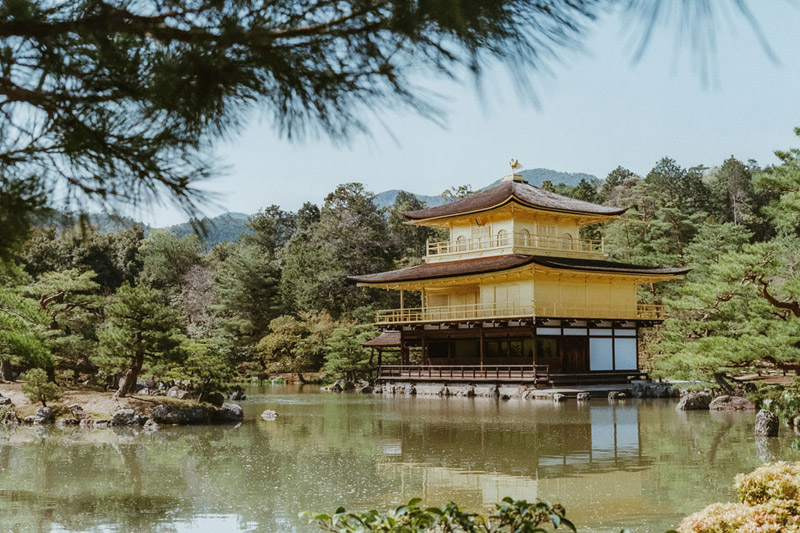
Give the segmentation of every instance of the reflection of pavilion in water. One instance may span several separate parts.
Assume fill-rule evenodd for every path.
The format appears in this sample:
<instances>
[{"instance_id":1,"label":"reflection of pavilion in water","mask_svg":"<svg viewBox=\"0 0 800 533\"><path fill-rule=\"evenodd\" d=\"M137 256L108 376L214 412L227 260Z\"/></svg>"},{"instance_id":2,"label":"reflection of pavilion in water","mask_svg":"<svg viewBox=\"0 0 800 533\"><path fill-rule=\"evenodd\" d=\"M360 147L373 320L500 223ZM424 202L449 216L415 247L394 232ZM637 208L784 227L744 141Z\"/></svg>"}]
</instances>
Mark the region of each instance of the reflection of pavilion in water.
<instances>
[{"instance_id":1,"label":"reflection of pavilion in water","mask_svg":"<svg viewBox=\"0 0 800 533\"><path fill-rule=\"evenodd\" d=\"M539 424L529 438L507 440L490 432L480 436L483 447L469 447L469 440L461 440L461 446L439 447L440 440L415 434L403 436L403 440L384 443L384 453L390 457L382 467L388 475L401 477L401 500L420 495L427 504L438 504L456 501L460 504L482 507L493 505L507 496L530 501L540 498L563 503L568 510L569 516L584 524L623 520L653 512L653 502L645 499L643 475L650 462L641 452L639 434L639 415L637 406L597 406L579 413L570 413L565 419Z\"/></svg>"}]
</instances>

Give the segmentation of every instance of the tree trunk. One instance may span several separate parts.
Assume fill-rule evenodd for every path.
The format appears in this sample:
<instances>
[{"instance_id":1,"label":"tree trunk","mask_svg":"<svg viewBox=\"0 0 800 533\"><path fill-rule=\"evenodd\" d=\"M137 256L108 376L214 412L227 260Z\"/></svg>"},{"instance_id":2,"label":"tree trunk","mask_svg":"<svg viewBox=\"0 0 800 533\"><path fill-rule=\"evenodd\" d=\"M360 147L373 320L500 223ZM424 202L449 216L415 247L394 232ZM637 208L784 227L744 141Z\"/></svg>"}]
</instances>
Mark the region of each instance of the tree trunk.
<instances>
[{"instance_id":1,"label":"tree trunk","mask_svg":"<svg viewBox=\"0 0 800 533\"><path fill-rule=\"evenodd\" d=\"M13 381L13 375L10 362L2 359L0 359L0 381L9 382Z\"/></svg>"},{"instance_id":2,"label":"tree trunk","mask_svg":"<svg viewBox=\"0 0 800 533\"><path fill-rule=\"evenodd\" d=\"M735 395L735 391L733 386L726 379L727 375L724 373L714 373L713 375L716 382L723 390L726 394L731 395Z\"/></svg>"},{"instance_id":3,"label":"tree trunk","mask_svg":"<svg viewBox=\"0 0 800 533\"><path fill-rule=\"evenodd\" d=\"M300 381L301 384L307 384L307 382L303 375L304 374L300 371L297 371L296 373L299 381Z\"/></svg>"},{"instance_id":4,"label":"tree trunk","mask_svg":"<svg viewBox=\"0 0 800 533\"><path fill-rule=\"evenodd\" d=\"M114 398L118 398L127 396L130 393L135 390L137 379L143 365L143 356L137 355L134 359L131 367L125 374L123 383L114 395Z\"/></svg>"}]
</instances>

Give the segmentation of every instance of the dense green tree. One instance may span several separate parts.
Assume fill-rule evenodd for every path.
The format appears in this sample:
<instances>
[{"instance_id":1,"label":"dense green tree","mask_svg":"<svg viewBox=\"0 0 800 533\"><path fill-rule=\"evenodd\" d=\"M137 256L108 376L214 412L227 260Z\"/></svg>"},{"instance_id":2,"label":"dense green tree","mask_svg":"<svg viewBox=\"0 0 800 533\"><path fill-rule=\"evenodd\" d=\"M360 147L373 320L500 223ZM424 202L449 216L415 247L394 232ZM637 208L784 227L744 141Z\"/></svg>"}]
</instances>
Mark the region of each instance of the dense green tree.
<instances>
[{"instance_id":1,"label":"dense green tree","mask_svg":"<svg viewBox=\"0 0 800 533\"><path fill-rule=\"evenodd\" d=\"M752 172L750 168L731 156L717 169L712 172L710 188L716 204L716 210L720 215L721 221L728 222L738 225L750 225L754 223L757 216L757 207L753 187Z\"/></svg>"},{"instance_id":2,"label":"dense green tree","mask_svg":"<svg viewBox=\"0 0 800 533\"><path fill-rule=\"evenodd\" d=\"M242 240L245 244L257 245L267 258L274 258L278 250L286 244L296 230L296 224L295 217L292 213L284 211L277 205L269 205L250 217L247 226L251 232L243 235Z\"/></svg>"},{"instance_id":3,"label":"dense green tree","mask_svg":"<svg viewBox=\"0 0 800 533\"><path fill-rule=\"evenodd\" d=\"M381 271L391 266L391 251L385 219L374 202L374 194L367 192L362 184L350 183L339 186L326 197L319 221L304 231L296 233L289 243L283 255L283 271L284 293L293 296L293 308L305 310L326 310L336 317L361 305L369 303L368 293L347 280L348 275L363 274Z\"/></svg>"},{"instance_id":4,"label":"dense green tree","mask_svg":"<svg viewBox=\"0 0 800 533\"><path fill-rule=\"evenodd\" d=\"M429 239L436 238L447 239L433 228L406 224L407 220L403 215L404 212L422 209L427 206L414 195L401 190L397 195L393 204L389 207L387 212L388 234L391 240L395 256L399 256L402 263L408 265L420 262L427 252L426 244Z\"/></svg>"},{"instance_id":5,"label":"dense green tree","mask_svg":"<svg viewBox=\"0 0 800 533\"><path fill-rule=\"evenodd\" d=\"M371 352L360 345L376 335L374 329L367 325L346 325L337 328L333 331L326 345L325 365L323 369L323 376L329 379L337 379L342 378L352 381L359 379L373 379L376 362L372 360Z\"/></svg>"},{"instance_id":6,"label":"dense green tree","mask_svg":"<svg viewBox=\"0 0 800 533\"><path fill-rule=\"evenodd\" d=\"M23 376L24 382L22 386L22 390L31 402L41 402L42 406L46 406L47 401L57 400L60 396L58 386L56 383L49 382L47 374L45 371L39 368L34 368L27 371Z\"/></svg>"},{"instance_id":7,"label":"dense green tree","mask_svg":"<svg viewBox=\"0 0 800 533\"><path fill-rule=\"evenodd\" d=\"M56 368L62 370L71 370L75 379L82 372L91 372L97 369L91 361L97 350L96 330L102 314L102 297L98 292L101 286L93 280L97 275L92 271L80 272L74 269L57 272L49 272L42 274L36 282L24 288L25 294L37 300L40 308L48 317L48 329L46 333L51 350L55 358Z\"/></svg>"},{"instance_id":8,"label":"dense green tree","mask_svg":"<svg viewBox=\"0 0 800 533\"><path fill-rule=\"evenodd\" d=\"M53 367L53 356L46 341L45 332L47 317L36 301L23 295L22 289L30 280L29 276L16 264L0 260L0 380L9 381L12 377L12 366L40 367L48 369Z\"/></svg>"},{"instance_id":9,"label":"dense green tree","mask_svg":"<svg viewBox=\"0 0 800 533\"><path fill-rule=\"evenodd\" d=\"M202 402L206 401L212 392L224 392L235 377L235 367L230 356L232 347L225 339L215 338L213 339L188 339L183 346L186 356L182 364L174 367L164 373L169 377L182 380L187 379L191 381L198 399Z\"/></svg>"},{"instance_id":10,"label":"dense green tree","mask_svg":"<svg viewBox=\"0 0 800 533\"><path fill-rule=\"evenodd\" d=\"M300 209L299 209L295 215L296 229L302 231L311 227L311 225L319 221L320 217L320 210L318 206L310 202L304 202Z\"/></svg>"},{"instance_id":11,"label":"dense green tree","mask_svg":"<svg viewBox=\"0 0 800 533\"><path fill-rule=\"evenodd\" d=\"M577 186L575 186L570 196L580 200L592 203L599 203L599 194L596 186L585 179L583 177Z\"/></svg>"},{"instance_id":12,"label":"dense green tree","mask_svg":"<svg viewBox=\"0 0 800 533\"><path fill-rule=\"evenodd\" d=\"M178 288L182 279L194 266L202 263L202 256L203 246L198 236L193 234L181 237L170 231L152 231L148 237L140 246L140 254L142 262L141 281L155 288L172 292Z\"/></svg>"},{"instance_id":13,"label":"dense green tree","mask_svg":"<svg viewBox=\"0 0 800 533\"><path fill-rule=\"evenodd\" d=\"M164 359L180 360L182 353L180 349L182 338L180 332L180 316L175 310L161 303L164 297L155 289L142 285L133 287L126 284L119 288L105 308L106 322L99 332L100 354L98 365L110 374L125 373L115 396L123 397L135 390L137 378L144 369L146 364L163 364Z\"/></svg>"},{"instance_id":14,"label":"dense green tree","mask_svg":"<svg viewBox=\"0 0 800 533\"><path fill-rule=\"evenodd\" d=\"M301 382L305 382L303 372L308 370L311 362L306 358L306 354L298 350L298 345L304 336L308 334L304 324L292 316L282 315L270 321L270 333L265 336L258 342L257 349L264 362L264 366L279 371L287 371L295 373Z\"/></svg>"},{"instance_id":15,"label":"dense green tree","mask_svg":"<svg viewBox=\"0 0 800 533\"><path fill-rule=\"evenodd\" d=\"M772 198L767 198L768 205L764 207L763 211L771 220L778 232L785 234L797 234L800 230L800 148L792 148L788 150L781 150L774 152L782 164L766 168L756 176L755 183L759 193L771 192ZM795 129L795 134L800 138L800 127Z\"/></svg>"},{"instance_id":16,"label":"dense green tree","mask_svg":"<svg viewBox=\"0 0 800 533\"><path fill-rule=\"evenodd\" d=\"M598 202L608 205L624 205L619 201L619 197L616 193L616 189L631 181L636 181L640 179L635 173L621 166L620 165L608 174L601 187L598 193Z\"/></svg>"},{"instance_id":17,"label":"dense green tree","mask_svg":"<svg viewBox=\"0 0 800 533\"><path fill-rule=\"evenodd\" d=\"M286 315L275 318L270 324L270 333L259 341L257 348L264 362L265 367L274 371L290 372L295 373L301 382L305 382L304 372L317 370L321 367L326 351L327 342L336 326L331 316L325 312L317 313L304 312L297 318Z\"/></svg>"},{"instance_id":18,"label":"dense green tree","mask_svg":"<svg viewBox=\"0 0 800 533\"><path fill-rule=\"evenodd\" d=\"M730 387L725 377L732 372L762 368L764 361L797 361L800 357L800 255L800 238L797 233L797 205L796 198L800 197L800 167L797 163L800 151L777 152L783 163L767 170L756 179L757 193L768 189L779 195L764 209L778 230L778 236L766 241L750 243L751 233L734 224L701 228L688 250L697 267L670 306L672 318L667 321L656 370L664 375L682 377L715 377L722 386Z\"/></svg>"},{"instance_id":19,"label":"dense green tree","mask_svg":"<svg viewBox=\"0 0 800 533\"><path fill-rule=\"evenodd\" d=\"M270 321L281 314L283 306L279 290L280 271L262 252L260 248L254 245L241 245L218 268L215 289L219 303L221 317L225 329L235 337L240 346L253 346L268 330Z\"/></svg>"},{"instance_id":20,"label":"dense green tree","mask_svg":"<svg viewBox=\"0 0 800 533\"><path fill-rule=\"evenodd\" d=\"M101 233L92 227L72 226L62 231L53 226L34 229L21 254L21 259L27 271L36 277L46 272L75 269L81 272L90 270L96 273L95 281L104 289L113 290L126 282L133 284L142 267L139 251L144 231L138 226L110 233Z\"/></svg>"}]
</instances>

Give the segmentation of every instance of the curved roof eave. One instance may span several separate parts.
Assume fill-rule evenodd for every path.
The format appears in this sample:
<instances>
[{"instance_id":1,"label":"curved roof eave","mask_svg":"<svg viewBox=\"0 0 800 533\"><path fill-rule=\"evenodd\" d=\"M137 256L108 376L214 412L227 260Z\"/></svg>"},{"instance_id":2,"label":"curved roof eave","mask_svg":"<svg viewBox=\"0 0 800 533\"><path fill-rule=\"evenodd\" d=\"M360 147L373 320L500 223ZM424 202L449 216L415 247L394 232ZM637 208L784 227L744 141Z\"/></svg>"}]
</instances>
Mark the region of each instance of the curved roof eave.
<instances>
[{"instance_id":1,"label":"curved roof eave","mask_svg":"<svg viewBox=\"0 0 800 533\"><path fill-rule=\"evenodd\" d=\"M521 205L531 208L554 212L559 212L595 216L616 216L626 212L628 208L609 206L604 206L556 194L533 186L523 181L504 181L494 186L462 199L439 206L404 212L403 215L410 220L438 219L456 216L461 216L499 208L511 201L515 201Z\"/></svg>"}]
</instances>

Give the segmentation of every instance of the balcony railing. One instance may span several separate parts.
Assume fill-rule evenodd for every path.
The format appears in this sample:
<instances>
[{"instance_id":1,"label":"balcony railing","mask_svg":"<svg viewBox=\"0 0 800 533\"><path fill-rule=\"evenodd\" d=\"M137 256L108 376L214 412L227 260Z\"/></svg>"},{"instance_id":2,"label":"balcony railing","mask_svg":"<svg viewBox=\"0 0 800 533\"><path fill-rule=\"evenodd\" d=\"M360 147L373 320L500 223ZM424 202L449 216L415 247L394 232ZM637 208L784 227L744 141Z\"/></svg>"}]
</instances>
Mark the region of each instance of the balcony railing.
<instances>
[{"instance_id":1,"label":"balcony railing","mask_svg":"<svg viewBox=\"0 0 800 533\"><path fill-rule=\"evenodd\" d=\"M570 254L572 253L602 255L604 251L604 245L602 240L589 240L572 237L568 235L562 236L531 234L522 230L522 232L506 233L501 232L496 235L470 239L460 238L454 241L432 242L427 242L427 256L435 256L465 254L471 252L486 251L509 248L522 253L534 253L541 250L556 251Z\"/></svg>"},{"instance_id":2,"label":"balcony railing","mask_svg":"<svg viewBox=\"0 0 800 533\"><path fill-rule=\"evenodd\" d=\"M428 322L440 322L483 319L498 319L543 317L560 318L582 318L638 320L663 320L665 316L663 305L614 306L597 306L585 307L550 304L517 305L515 304L501 305L489 303L417 308L379 310L376 315L376 323L382 325Z\"/></svg>"}]
</instances>

